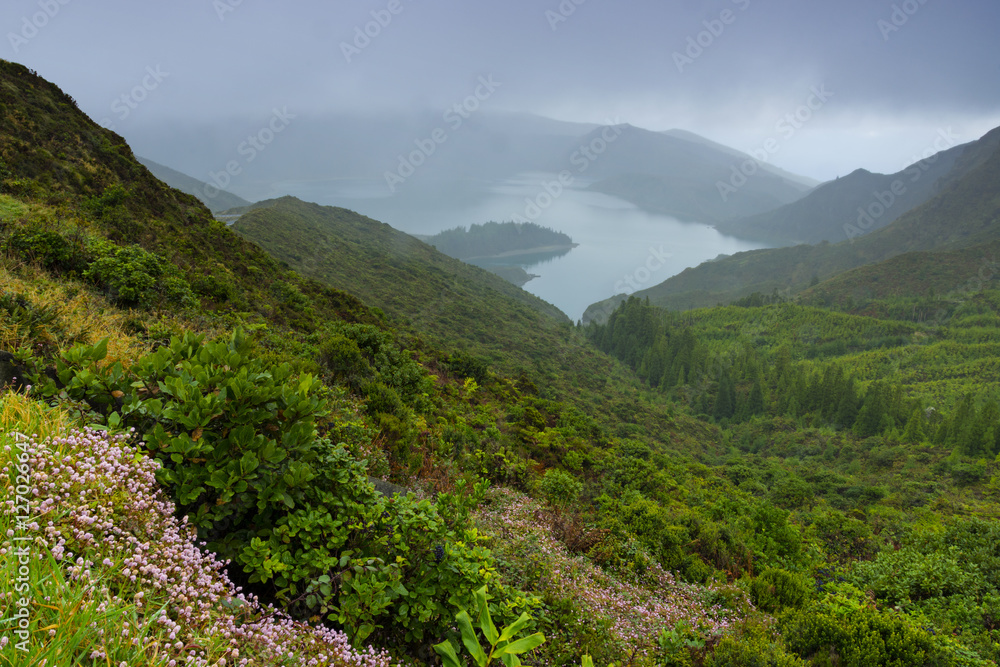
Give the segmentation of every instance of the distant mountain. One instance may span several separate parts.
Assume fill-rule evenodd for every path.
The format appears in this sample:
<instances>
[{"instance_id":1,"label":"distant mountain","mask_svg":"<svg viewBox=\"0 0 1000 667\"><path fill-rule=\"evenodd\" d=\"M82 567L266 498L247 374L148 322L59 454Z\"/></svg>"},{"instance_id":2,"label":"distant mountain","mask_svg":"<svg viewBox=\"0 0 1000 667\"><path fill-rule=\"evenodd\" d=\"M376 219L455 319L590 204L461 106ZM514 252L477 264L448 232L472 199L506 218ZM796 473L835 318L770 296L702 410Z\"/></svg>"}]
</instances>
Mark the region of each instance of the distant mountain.
<instances>
[{"instance_id":1,"label":"distant mountain","mask_svg":"<svg viewBox=\"0 0 1000 667\"><path fill-rule=\"evenodd\" d=\"M364 301L410 323L415 329L444 341L459 342L480 354L496 357L517 348L531 357L544 356L551 348L551 339L572 324L560 310L492 273L450 257L423 242L388 225L345 209L303 202L290 196L255 204L233 225L233 229L304 275L361 297Z\"/></svg>"},{"instance_id":2,"label":"distant mountain","mask_svg":"<svg viewBox=\"0 0 1000 667\"><path fill-rule=\"evenodd\" d=\"M231 193L200 181L185 174L150 160L140 157L136 157L137 161L142 164L157 178L171 187L196 197L214 213L238 207L249 206L251 202Z\"/></svg>"},{"instance_id":3,"label":"distant mountain","mask_svg":"<svg viewBox=\"0 0 1000 667\"><path fill-rule=\"evenodd\" d=\"M570 172L574 187L591 185L595 190L624 198L646 209L696 221L713 222L759 213L801 198L814 183L765 164L736 194L720 193L720 187L749 156L688 132L651 132L609 120L607 125L562 122L528 114L497 113L484 110L463 116L450 111L359 116L344 114L290 118L288 126L265 147L267 159L241 160L239 146L258 131L267 118L199 124L167 123L155 127L135 126L130 141L143 153L210 182L229 161L238 160L239 176L221 175L222 184L237 193L292 193L321 203L338 204L338 192L362 192L364 197L398 195L420 196L431 192L434 203L444 197L456 201L470 190L489 197L492 184L526 174Z\"/></svg>"},{"instance_id":4,"label":"distant mountain","mask_svg":"<svg viewBox=\"0 0 1000 667\"><path fill-rule=\"evenodd\" d=\"M662 283L636 293L639 297L648 297L652 303L674 309L688 309L726 303L754 292L795 294L817 282L854 268L879 262L908 252L927 251L953 251L1000 239L1000 127L978 140L965 146L957 156L952 171L938 181L939 194L901 216L892 223L870 234L836 244L826 243L745 252L717 259L686 270ZM619 296L590 306L583 320L602 319L624 296ZM923 271L931 271L933 266L924 266Z\"/></svg>"},{"instance_id":5,"label":"distant mountain","mask_svg":"<svg viewBox=\"0 0 1000 667\"><path fill-rule=\"evenodd\" d=\"M743 152L711 140L689 131L678 129L673 129L661 132L663 134L695 143L701 144L744 160L750 156ZM821 185L820 181L782 169L774 165L766 164L761 164L762 168L771 173L811 188Z\"/></svg>"},{"instance_id":6,"label":"distant mountain","mask_svg":"<svg viewBox=\"0 0 1000 667\"><path fill-rule=\"evenodd\" d=\"M802 198L811 188L807 180L754 161L750 156L686 132L659 133L624 125L593 131L579 142L581 146L590 148L590 152L577 150L570 159L590 179L595 179L590 189L627 200L646 210L692 221L715 223L774 209ZM739 169L748 159L755 165L752 177L744 177ZM596 150L607 144L599 155Z\"/></svg>"},{"instance_id":7,"label":"distant mountain","mask_svg":"<svg viewBox=\"0 0 1000 667\"><path fill-rule=\"evenodd\" d=\"M783 245L802 243L836 242L866 234L886 226L914 207L923 203L939 192L942 179L950 173L967 145L953 147L912 165L897 173L888 175L871 173L861 168L844 177L822 184L800 200L771 211L745 218L716 224L717 230L733 236Z\"/></svg>"}]
</instances>

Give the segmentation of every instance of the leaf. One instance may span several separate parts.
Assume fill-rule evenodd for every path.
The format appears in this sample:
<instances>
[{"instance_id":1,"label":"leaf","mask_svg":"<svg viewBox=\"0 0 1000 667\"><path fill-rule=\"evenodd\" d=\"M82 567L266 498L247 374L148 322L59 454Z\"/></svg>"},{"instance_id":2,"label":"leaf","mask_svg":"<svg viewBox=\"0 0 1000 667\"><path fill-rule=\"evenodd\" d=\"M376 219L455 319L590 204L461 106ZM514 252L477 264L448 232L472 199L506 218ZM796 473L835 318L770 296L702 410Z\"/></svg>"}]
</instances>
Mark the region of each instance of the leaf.
<instances>
[{"instance_id":1,"label":"leaf","mask_svg":"<svg viewBox=\"0 0 1000 667\"><path fill-rule=\"evenodd\" d=\"M434 649L437 654L442 657L444 667L462 667L461 663L458 658L451 643L449 641L445 641L433 646Z\"/></svg>"},{"instance_id":2,"label":"leaf","mask_svg":"<svg viewBox=\"0 0 1000 667\"><path fill-rule=\"evenodd\" d=\"M494 646L499 642L499 634L491 618L486 597L488 587L484 586L475 593L479 609L479 623L484 635L490 644Z\"/></svg>"},{"instance_id":3,"label":"leaf","mask_svg":"<svg viewBox=\"0 0 1000 667\"><path fill-rule=\"evenodd\" d=\"M502 661L506 667L520 667L521 663L518 657L514 654L507 653L509 654L503 654L501 658Z\"/></svg>"},{"instance_id":4,"label":"leaf","mask_svg":"<svg viewBox=\"0 0 1000 667\"><path fill-rule=\"evenodd\" d=\"M109 341L109 337L105 337L91 348L88 355L95 362L103 360L107 355L107 349Z\"/></svg>"},{"instance_id":5,"label":"leaf","mask_svg":"<svg viewBox=\"0 0 1000 667\"><path fill-rule=\"evenodd\" d=\"M513 654L522 653L533 649L545 642L545 636L540 632L510 643L501 649L497 655L503 655L508 653Z\"/></svg>"},{"instance_id":6,"label":"leaf","mask_svg":"<svg viewBox=\"0 0 1000 667\"><path fill-rule=\"evenodd\" d=\"M259 459L251 452L246 452L241 459L240 464L240 471L245 475L257 469L259 465Z\"/></svg>"},{"instance_id":7,"label":"leaf","mask_svg":"<svg viewBox=\"0 0 1000 667\"><path fill-rule=\"evenodd\" d=\"M498 643L501 641L508 641L513 637L514 637L531 621L531 617L527 612L523 612L521 616L503 630L499 638Z\"/></svg>"},{"instance_id":8,"label":"leaf","mask_svg":"<svg viewBox=\"0 0 1000 667\"><path fill-rule=\"evenodd\" d=\"M479 641L472 626L471 620L467 613L463 610L456 615L456 620L461 631L463 643L479 667L485 667L487 663L487 657L479 643Z\"/></svg>"}]
</instances>

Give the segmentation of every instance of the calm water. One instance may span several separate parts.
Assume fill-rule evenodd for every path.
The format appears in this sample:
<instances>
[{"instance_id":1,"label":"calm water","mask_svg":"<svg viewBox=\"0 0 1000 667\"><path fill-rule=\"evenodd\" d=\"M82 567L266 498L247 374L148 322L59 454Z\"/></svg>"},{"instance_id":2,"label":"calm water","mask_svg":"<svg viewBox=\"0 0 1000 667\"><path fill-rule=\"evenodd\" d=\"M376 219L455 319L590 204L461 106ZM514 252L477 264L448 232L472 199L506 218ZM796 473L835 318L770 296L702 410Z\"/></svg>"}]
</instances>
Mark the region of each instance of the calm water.
<instances>
[{"instance_id":1,"label":"calm water","mask_svg":"<svg viewBox=\"0 0 1000 667\"><path fill-rule=\"evenodd\" d=\"M682 222L666 216L643 212L628 202L612 197L577 189L568 189L551 198L542 185L553 181L554 175L527 174L498 184L482 183L445 184L420 188L419 194L399 194L389 197L384 181L288 182L274 185L275 189L308 201L348 208L413 234L433 234L446 229L491 221L525 219L568 234L578 246L566 254L537 263L537 258L509 258L508 263L521 265L530 273L539 275L523 288L558 307L576 322L589 304L620 293L628 293L656 285L686 268L721 255L765 246L725 236L708 225ZM541 205L531 209L526 199Z\"/></svg>"}]
</instances>

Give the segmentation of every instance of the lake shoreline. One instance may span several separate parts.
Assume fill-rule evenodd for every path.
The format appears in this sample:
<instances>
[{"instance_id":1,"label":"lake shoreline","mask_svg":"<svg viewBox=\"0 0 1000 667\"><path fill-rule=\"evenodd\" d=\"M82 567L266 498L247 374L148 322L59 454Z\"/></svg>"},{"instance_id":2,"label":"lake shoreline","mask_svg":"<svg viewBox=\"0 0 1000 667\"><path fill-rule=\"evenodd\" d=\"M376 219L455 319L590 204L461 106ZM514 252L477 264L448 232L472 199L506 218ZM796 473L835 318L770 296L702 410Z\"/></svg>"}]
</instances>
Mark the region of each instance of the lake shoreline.
<instances>
[{"instance_id":1,"label":"lake shoreline","mask_svg":"<svg viewBox=\"0 0 1000 667\"><path fill-rule=\"evenodd\" d=\"M568 251L579 246L578 242L569 244L539 246L534 248L510 250L495 254L466 257L460 258L463 261L501 259L509 257L516 257L550 253Z\"/></svg>"}]
</instances>

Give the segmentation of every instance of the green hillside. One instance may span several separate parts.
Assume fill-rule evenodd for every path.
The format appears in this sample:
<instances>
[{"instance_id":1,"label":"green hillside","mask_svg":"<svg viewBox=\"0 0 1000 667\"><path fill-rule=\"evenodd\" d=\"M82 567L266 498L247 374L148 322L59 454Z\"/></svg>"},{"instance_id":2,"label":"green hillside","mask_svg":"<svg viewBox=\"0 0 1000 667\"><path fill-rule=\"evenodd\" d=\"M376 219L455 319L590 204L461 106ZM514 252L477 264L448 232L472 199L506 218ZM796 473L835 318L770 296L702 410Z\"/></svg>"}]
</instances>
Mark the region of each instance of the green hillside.
<instances>
[{"instance_id":1,"label":"green hillside","mask_svg":"<svg viewBox=\"0 0 1000 667\"><path fill-rule=\"evenodd\" d=\"M688 309L725 303L757 292L770 294L776 290L785 296L795 294L817 282L844 271L884 260L909 251L958 249L995 240L1000 232L997 222L1000 216L1000 132L999 127L964 149L954 168L956 176L942 180L940 194L902 216L891 224L868 235L834 244L825 243L739 253L690 268L660 284L637 293L658 305L675 309ZM621 297L590 307L584 321L607 312Z\"/></svg>"},{"instance_id":2,"label":"green hillside","mask_svg":"<svg viewBox=\"0 0 1000 667\"><path fill-rule=\"evenodd\" d=\"M241 217L239 234L216 221L202 204L154 179L119 137L95 125L57 88L19 65L0 61L0 468L4 469L0 549L9 556L29 543L32 557L0 560L0 598L5 601L0 663L41 665L436 665L452 651L458 664L487 663L486 651L513 653L533 665L996 665L1000 655L1000 410L996 385L1000 293L987 284L965 284L943 296L953 307L932 319L899 316L907 295L871 295L868 314L845 313L756 294L734 306L677 313L631 298L602 325L574 327L556 310L484 271L463 264L392 228L349 211L284 198L255 205ZM996 196L964 179L948 186L971 198L945 206L972 221L992 215ZM981 237L972 223L955 227L955 236ZM992 170L995 157L977 156L979 169ZM260 237L275 259L242 235Z\"/></svg>"},{"instance_id":3,"label":"green hillside","mask_svg":"<svg viewBox=\"0 0 1000 667\"><path fill-rule=\"evenodd\" d=\"M895 174L876 174L860 169L844 177L822 184L798 201L755 216L718 223L716 228L725 234L782 245L813 244L825 241L834 243L858 237L886 226L913 208L923 203L939 192L939 181L951 173L964 147L958 146L915 164ZM874 217L867 209L879 214Z\"/></svg>"},{"instance_id":4,"label":"green hillside","mask_svg":"<svg viewBox=\"0 0 1000 667\"><path fill-rule=\"evenodd\" d=\"M463 342L469 349L497 360L510 360L517 340L518 356L541 360L556 342L569 338L570 320L555 307L480 268L463 263L392 227L345 209L315 205L288 197L255 204L232 228L238 233L258 244L302 274L357 295L370 304L410 323L413 329L440 341ZM503 327L494 326L497 320L508 323Z\"/></svg>"}]
</instances>

